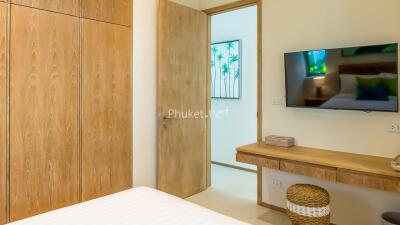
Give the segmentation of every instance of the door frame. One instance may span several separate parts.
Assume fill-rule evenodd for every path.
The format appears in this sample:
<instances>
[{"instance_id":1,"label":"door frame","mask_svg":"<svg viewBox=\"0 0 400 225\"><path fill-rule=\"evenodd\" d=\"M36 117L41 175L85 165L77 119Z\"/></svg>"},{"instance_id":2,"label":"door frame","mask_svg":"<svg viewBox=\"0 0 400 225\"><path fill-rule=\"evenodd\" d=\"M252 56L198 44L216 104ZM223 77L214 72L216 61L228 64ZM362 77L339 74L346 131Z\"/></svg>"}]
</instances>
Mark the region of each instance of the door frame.
<instances>
[{"instance_id":1,"label":"door frame","mask_svg":"<svg viewBox=\"0 0 400 225\"><path fill-rule=\"evenodd\" d=\"M211 17L215 15L248 7L257 5L257 44L258 42L257 51L257 66L258 64L257 73L257 142L262 142L262 117L263 113L262 96L263 92L262 85L263 87L262 68L262 8L262 0L240 0L234 2L219 6L203 10L203 12L207 14L208 18L208 62L210 63L209 68L211 67L211 54L209 46L211 46ZM212 119L208 118L207 125L207 171L207 186L211 186L211 120ZM257 166L257 201L259 205L262 205L262 167ZM207 109L209 113L211 109L211 93L208 92L207 101ZM207 86L211 87L211 71L207 69L208 72L207 77Z\"/></svg>"}]
</instances>

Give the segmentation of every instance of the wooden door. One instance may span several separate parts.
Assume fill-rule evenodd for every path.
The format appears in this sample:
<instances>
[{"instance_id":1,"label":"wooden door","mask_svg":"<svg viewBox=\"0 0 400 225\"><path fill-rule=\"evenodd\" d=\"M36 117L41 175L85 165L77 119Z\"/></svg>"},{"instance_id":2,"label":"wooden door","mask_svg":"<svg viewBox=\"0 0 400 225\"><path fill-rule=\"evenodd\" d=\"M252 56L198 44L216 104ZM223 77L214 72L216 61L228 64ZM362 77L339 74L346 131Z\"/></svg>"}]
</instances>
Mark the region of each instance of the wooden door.
<instances>
[{"instance_id":1,"label":"wooden door","mask_svg":"<svg viewBox=\"0 0 400 225\"><path fill-rule=\"evenodd\" d=\"M207 77L208 71L208 41L207 16L202 12L165 0L161 0L159 7L158 36L158 104L159 121L158 128L158 189L180 197L187 197L204 190L207 186L207 174L208 166L207 159L208 127L207 118L197 118L193 113L191 118L180 118L170 114L170 110L180 112L183 117L190 112L207 114L209 89Z\"/></svg>"},{"instance_id":2,"label":"wooden door","mask_svg":"<svg viewBox=\"0 0 400 225\"><path fill-rule=\"evenodd\" d=\"M82 90L82 105L83 109L82 116L82 150L83 154L82 163L83 200L87 200L121 191L132 187L132 103L131 52L131 29L127 27L91 20L84 19L82 25L83 29L82 38L82 75L83 79Z\"/></svg>"},{"instance_id":3,"label":"wooden door","mask_svg":"<svg viewBox=\"0 0 400 225\"><path fill-rule=\"evenodd\" d=\"M11 221L17 220L79 202L79 181L78 120L78 96L79 40L78 31L79 27L78 19L74 17L16 5L11 5L10 58L10 123L10 215Z\"/></svg>"},{"instance_id":4,"label":"wooden door","mask_svg":"<svg viewBox=\"0 0 400 225\"><path fill-rule=\"evenodd\" d=\"M81 0L81 11L82 17L111 23L123 25L130 26L132 22L132 0Z\"/></svg>"},{"instance_id":5,"label":"wooden door","mask_svg":"<svg viewBox=\"0 0 400 225\"><path fill-rule=\"evenodd\" d=\"M79 0L10 0L11 3L41 9L57 12L58 12L70 15L78 16L79 2Z\"/></svg>"},{"instance_id":6,"label":"wooden door","mask_svg":"<svg viewBox=\"0 0 400 225\"><path fill-rule=\"evenodd\" d=\"M6 69L7 61L7 14L7 3L0 3L0 224L5 224L7 216L6 209L6 202L7 160L6 128L7 130L6 121L7 117L6 113L7 97L6 99L7 92L6 87L7 89L7 67Z\"/></svg>"}]
</instances>

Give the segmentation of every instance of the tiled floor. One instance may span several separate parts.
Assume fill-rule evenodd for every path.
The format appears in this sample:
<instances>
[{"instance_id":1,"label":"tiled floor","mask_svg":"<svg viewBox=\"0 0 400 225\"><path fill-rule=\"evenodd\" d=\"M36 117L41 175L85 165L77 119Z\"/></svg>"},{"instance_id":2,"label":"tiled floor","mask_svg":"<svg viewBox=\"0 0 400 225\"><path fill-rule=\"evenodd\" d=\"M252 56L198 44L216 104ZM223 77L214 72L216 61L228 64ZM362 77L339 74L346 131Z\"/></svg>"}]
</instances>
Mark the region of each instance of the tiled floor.
<instances>
[{"instance_id":1,"label":"tiled floor","mask_svg":"<svg viewBox=\"0 0 400 225\"><path fill-rule=\"evenodd\" d=\"M251 224L260 225L291 225L285 214L271 210L258 206L256 202L257 184L257 178L255 173L252 173L225 167L214 165L212 167L212 187L207 190L188 199L190 201L231 217L244 221Z\"/></svg>"}]
</instances>

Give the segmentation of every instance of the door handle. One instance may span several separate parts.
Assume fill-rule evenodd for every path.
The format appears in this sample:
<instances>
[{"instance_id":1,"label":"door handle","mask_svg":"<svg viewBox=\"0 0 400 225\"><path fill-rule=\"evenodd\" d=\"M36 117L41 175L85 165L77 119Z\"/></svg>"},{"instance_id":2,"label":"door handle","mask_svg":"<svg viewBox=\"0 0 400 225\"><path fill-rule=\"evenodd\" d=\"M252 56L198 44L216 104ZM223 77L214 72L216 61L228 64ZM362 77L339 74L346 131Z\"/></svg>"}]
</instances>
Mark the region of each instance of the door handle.
<instances>
[{"instance_id":1,"label":"door handle","mask_svg":"<svg viewBox=\"0 0 400 225\"><path fill-rule=\"evenodd\" d=\"M163 127L166 127L167 126L167 122L174 119L174 118L169 115L164 115L163 117L162 115L161 121L160 121Z\"/></svg>"},{"instance_id":2,"label":"door handle","mask_svg":"<svg viewBox=\"0 0 400 225\"><path fill-rule=\"evenodd\" d=\"M174 119L172 117L168 115L164 115L163 118L164 122L165 120L169 120Z\"/></svg>"}]
</instances>

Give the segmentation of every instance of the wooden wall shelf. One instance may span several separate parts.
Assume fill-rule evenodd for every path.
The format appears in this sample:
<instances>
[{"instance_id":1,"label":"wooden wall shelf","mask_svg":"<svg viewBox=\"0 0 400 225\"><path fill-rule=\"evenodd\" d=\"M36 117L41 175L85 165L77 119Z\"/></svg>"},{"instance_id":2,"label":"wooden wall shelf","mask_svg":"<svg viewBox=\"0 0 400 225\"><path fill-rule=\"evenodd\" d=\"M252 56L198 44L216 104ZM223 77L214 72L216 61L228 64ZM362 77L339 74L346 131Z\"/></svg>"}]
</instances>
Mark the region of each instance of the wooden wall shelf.
<instances>
[{"instance_id":1,"label":"wooden wall shelf","mask_svg":"<svg viewBox=\"0 0 400 225\"><path fill-rule=\"evenodd\" d=\"M391 159L387 158L340 152L326 150L313 148L301 147L297 146L289 148L271 146L261 143L256 143L237 148L237 161L268 168L330 181L335 182L393 192L400 192L400 173L393 170L390 165Z\"/></svg>"}]
</instances>

